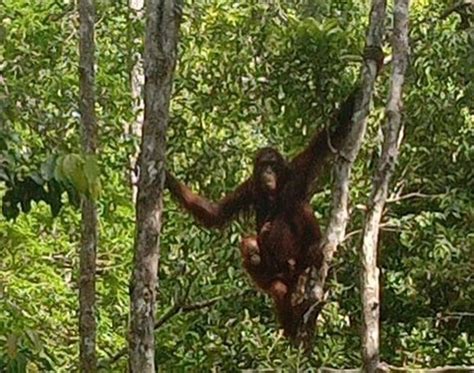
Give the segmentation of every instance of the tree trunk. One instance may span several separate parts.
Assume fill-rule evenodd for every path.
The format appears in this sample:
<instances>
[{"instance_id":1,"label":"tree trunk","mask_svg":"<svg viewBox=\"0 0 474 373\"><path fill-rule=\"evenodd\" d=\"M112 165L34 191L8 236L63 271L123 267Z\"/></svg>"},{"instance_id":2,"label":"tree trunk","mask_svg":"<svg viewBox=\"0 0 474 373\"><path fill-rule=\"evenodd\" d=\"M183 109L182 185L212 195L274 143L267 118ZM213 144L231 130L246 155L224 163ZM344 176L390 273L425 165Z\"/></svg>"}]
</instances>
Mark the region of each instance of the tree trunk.
<instances>
[{"instance_id":1,"label":"tree trunk","mask_svg":"<svg viewBox=\"0 0 474 373\"><path fill-rule=\"evenodd\" d=\"M134 139L142 137L142 127L144 111L143 91L144 83L143 60L142 55L133 55L132 57L136 61L132 69L130 77L133 103L133 110L135 114L135 118L133 122L128 125L125 132ZM137 163L139 151L138 146L130 157L130 180L132 188L132 198L135 203L138 191L137 185L138 183L138 170L139 168ZM144 0L130 0L129 4L132 16L141 19L143 18L143 14Z\"/></svg>"},{"instance_id":2,"label":"tree trunk","mask_svg":"<svg viewBox=\"0 0 474 373\"><path fill-rule=\"evenodd\" d=\"M96 330L95 307L95 288L96 254L98 235L97 227L98 223L97 210L94 200L82 196L82 235L80 253L79 298L80 368L81 372L96 372ZM97 129L94 106L95 105L94 88L95 75L94 70L94 55L95 51L94 38L94 31L95 9L93 0L79 0L80 28L80 40L79 44L80 52L79 72L80 76L80 110L83 129L83 150L85 154L95 155L97 148Z\"/></svg>"},{"instance_id":3,"label":"tree trunk","mask_svg":"<svg viewBox=\"0 0 474 373\"><path fill-rule=\"evenodd\" d=\"M146 4L146 28L144 61L145 71L145 110L139 164L140 169L136 207L136 230L134 254L134 265L131 282L131 319L129 349L130 371L134 373L155 373L154 354L154 319L158 269L159 265L159 236L161 227L162 197L164 183L165 145L165 135L167 127L173 74L176 62L178 34L182 8L181 2L177 0L148 0Z\"/></svg>"},{"instance_id":4,"label":"tree trunk","mask_svg":"<svg viewBox=\"0 0 474 373\"><path fill-rule=\"evenodd\" d=\"M361 292L363 308L362 350L364 371L369 372L375 372L379 363L379 311L380 307L379 292L379 270L377 266L377 249L379 226L387 196L388 185L396 163L402 131L401 119L402 99L402 90L408 55L408 6L409 0L394 0L394 29L392 41L393 55L393 66L391 80L391 86L386 110L387 124L384 129L384 139L381 156L378 161L373 183L373 187L368 206L362 241L362 269Z\"/></svg>"},{"instance_id":5,"label":"tree trunk","mask_svg":"<svg viewBox=\"0 0 474 373\"><path fill-rule=\"evenodd\" d=\"M329 223L321 244L323 255L323 260L321 268L311 268L308 274L302 277L301 285L304 289L303 295L300 299L294 298L293 304L300 303L310 305L305 313L298 331L297 341L303 343L308 350L311 346L311 341L314 331L316 319L324 303L325 298L324 291L324 285L333 256L344 237L348 215L349 182L353 163L359 151L365 131L367 119L375 81L377 74L377 67L378 61L371 57L365 57L361 77L361 91L356 101L356 106L352 121L353 126L343 148L337 156L333 171L334 179L332 190L332 198L331 211ZM386 0L373 0L370 17L370 22L366 42L366 50L373 49L381 49L383 40Z\"/></svg>"}]
</instances>

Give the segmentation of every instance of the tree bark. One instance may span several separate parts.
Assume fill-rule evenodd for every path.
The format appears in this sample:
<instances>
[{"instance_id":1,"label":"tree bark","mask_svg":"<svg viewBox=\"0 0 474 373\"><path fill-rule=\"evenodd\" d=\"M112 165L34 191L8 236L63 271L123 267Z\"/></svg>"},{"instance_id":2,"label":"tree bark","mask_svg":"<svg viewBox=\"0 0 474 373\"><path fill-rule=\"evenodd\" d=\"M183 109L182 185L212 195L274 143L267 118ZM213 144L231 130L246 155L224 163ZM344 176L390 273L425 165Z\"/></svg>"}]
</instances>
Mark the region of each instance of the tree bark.
<instances>
[{"instance_id":1,"label":"tree bark","mask_svg":"<svg viewBox=\"0 0 474 373\"><path fill-rule=\"evenodd\" d=\"M96 354L96 342L95 295L96 254L98 238L98 220L95 202L87 197L82 197L82 235L80 252L79 297L80 370L84 372L95 372L97 363ZM80 82L80 110L83 129L83 150L85 154L96 155L97 147L97 127L94 107L95 103L94 83L95 85L94 58L95 49L94 34L95 8L93 0L79 0L80 32L79 50L80 54L79 68Z\"/></svg>"},{"instance_id":2,"label":"tree bark","mask_svg":"<svg viewBox=\"0 0 474 373\"><path fill-rule=\"evenodd\" d=\"M393 64L390 90L386 110L387 123L384 129L384 138L381 157L378 161L371 194L368 205L363 234L361 259L362 265L361 293L363 309L362 348L364 372L375 372L379 364L379 310L380 306L379 293L379 270L377 266L377 250L379 227L384 206L387 198L388 186L391 177L398 157L400 140L402 136L401 114L402 106L402 90L408 58L408 16L409 0L394 0L394 28L392 41L393 57Z\"/></svg>"},{"instance_id":3,"label":"tree bark","mask_svg":"<svg viewBox=\"0 0 474 373\"><path fill-rule=\"evenodd\" d=\"M136 206L136 230L134 254L134 265L131 282L131 319L129 349L130 371L136 373L155 373L154 354L154 319L158 269L159 263L159 238L161 226L162 200L164 182L165 146L165 135L168 123L170 99L174 69L176 64L178 35L182 9L181 0L147 0L146 5L146 28L144 61L145 79L145 111L139 163L140 170Z\"/></svg>"},{"instance_id":4,"label":"tree bark","mask_svg":"<svg viewBox=\"0 0 474 373\"><path fill-rule=\"evenodd\" d=\"M323 260L320 268L311 268L307 276L303 276L300 284L304 289L302 299L293 299L294 304L302 303L309 306L304 314L298 332L297 341L303 343L309 350L317 317L325 302L324 285L329 270L330 264L339 244L343 241L348 217L348 209L349 183L352 166L359 151L366 128L366 124L375 81L377 74L377 61L366 56L360 79L361 90L356 102L355 112L352 119L353 123L352 129L342 149L337 156L333 170L334 178L332 189L332 199L329 223L321 244L323 255ZM381 48L383 40L386 0L373 0L371 10L369 27L366 39L366 49Z\"/></svg>"},{"instance_id":5,"label":"tree bark","mask_svg":"<svg viewBox=\"0 0 474 373\"><path fill-rule=\"evenodd\" d=\"M137 59L132 69L130 78L131 82L132 97L134 106L133 110L136 116L134 121L127 126L125 133L133 138L141 138L142 134L142 127L144 112L143 90L144 86L143 57L134 55L131 58ZM132 188L132 196L134 203L136 201L138 190L137 186L139 174L138 173L139 168L137 164L139 151L138 146L130 157L130 180ZM143 15L144 0L130 0L129 5L133 16L142 19Z\"/></svg>"}]
</instances>

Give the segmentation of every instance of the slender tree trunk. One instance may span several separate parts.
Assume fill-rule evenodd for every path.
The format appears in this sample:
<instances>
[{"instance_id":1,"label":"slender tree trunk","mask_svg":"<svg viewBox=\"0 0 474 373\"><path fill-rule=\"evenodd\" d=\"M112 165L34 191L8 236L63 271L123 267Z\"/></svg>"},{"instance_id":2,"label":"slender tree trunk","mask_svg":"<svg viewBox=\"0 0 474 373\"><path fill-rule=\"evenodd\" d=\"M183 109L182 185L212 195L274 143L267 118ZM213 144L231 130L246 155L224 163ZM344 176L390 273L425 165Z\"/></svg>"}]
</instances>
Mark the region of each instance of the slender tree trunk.
<instances>
[{"instance_id":1,"label":"slender tree trunk","mask_svg":"<svg viewBox=\"0 0 474 373\"><path fill-rule=\"evenodd\" d=\"M378 61L366 56L360 79L361 91L357 99L355 111L353 117L353 126L344 146L338 155L333 169L334 179L332 190L332 199L329 223L321 244L324 257L321 268L310 268L309 277L303 276L300 286L305 288L302 299L293 298L293 304L301 303L310 305L304 316L298 332L297 341L303 342L307 349L310 348L311 338L314 332L316 319L324 303L325 298L324 291L324 284L329 270L330 264L338 246L344 238L348 215L348 207L349 186L352 166L359 151L365 132L367 119L375 81L377 76L377 69ZM382 48L386 4L386 0L373 0L370 17L370 22L366 42L366 50Z\"/></svg>"},{"instance_id":2,"label":"slender tree trunk","mask_svg":"<svg viewBox=\"0 0 474 373\"><path fill-rule=\"evenodd\" d=\"M131 282L131 323L129 347L130 371L134 373L155 373L154 354L154 319L158 269L159 263L159 238L161 226L162 196L164 183L165 145L165 135L168 123L169 109L173 75L176 62L178 34L182 8L181 2L177 0L147 0L146 5L146 28L144 61L145 71L145 111L139 163L140 169L136 207L136 230L133 272Z\"/></svg>"},{"instance_id":3,"label":"slender tree trunk","mask_svg":"<svg viewBox=\"0 0 474 373\"><path fill-rule=\"evenodd\" d=\"M139 56L133 55L132 58L137 59L131 71L131 83L132 97L134 105L133 110L136 116L134 121L127 126L126 133L134 138L141 138L142 132L142 127L144 111L143 91L144 83L143 60L141 55ZM137 164L139 150L138 146L130 157L130 179L132 187L132 196L134 202L136 203L138 178L138 170L139 168ZM130 0L129 4L132 15L132 17L143 18L144 0Z\"/></svg>"},{"instance_id":4,"label":"slender tree trunk","mask_svg":"<svg viewBox=\"0 0 474 373\"><path fill-rule=\"evenodd\" d=\"M79 315L80 350L80 370L87 373L96 371L96 330L95 307L95 288L96 254L98 235L97 226L98 220L95 202L90 198L82 197L82 236L80 254L79 299L80 308ZM83 150L85 154L95 154L97 149L97 127L94 107L95 103L94 90L95 79L94 66L94 55L95 51L94 38L94 31L95 9L93 0L79 0L80 26L80 60L79 64L80 84L80 104L81 120L83 128Z\"/></svg>"},{"instance_id":5,"label":"slender tree trunk","mask_svg":"<svg viewBox=\"0 0 474 373\"><path fill-rule=\"evenodd\" d=\"M409 0L394 0L394 28L392 41L393 55L393 66L391 80L391 86L386 110L387 124L384 129L384 139L381 156L378 162L371 195L369 201L363 235L362 250L362 279L361 284L362 288L363 320L362 341L364 370L370 373L375 372L379 363L379 311L380 307L379 292L379 270L377 266L377 249L379 226L388 191L388 185L397 160L402 131L401 119L402 99L402 90L407 63L408 53L408 16Z\"/></svg>"}]
</instances>

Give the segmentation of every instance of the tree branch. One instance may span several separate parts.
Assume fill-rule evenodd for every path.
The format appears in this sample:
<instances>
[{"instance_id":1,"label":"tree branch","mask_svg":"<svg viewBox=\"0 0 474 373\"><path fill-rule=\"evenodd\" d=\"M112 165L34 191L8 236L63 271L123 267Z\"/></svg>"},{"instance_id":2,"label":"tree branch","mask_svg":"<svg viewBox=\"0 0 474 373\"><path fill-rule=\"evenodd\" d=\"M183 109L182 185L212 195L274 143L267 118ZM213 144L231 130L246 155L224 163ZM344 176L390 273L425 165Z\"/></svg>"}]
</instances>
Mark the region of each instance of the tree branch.
<instances>
[{"instance_id":1,"label":"tree branch","mask_svg":"<svg viewBox=\"0 0 474 373\"><path fill-rule=\"evenodd\" d=\"M392 42L393 54L393 66L391 78L391 84L386 109L387 124L383 128L384 138L381 155L377 163L376 172L374 176L372 192L368 204L361 249L361 262L362 266L361 279L361 298L363 309L362 341L363 371L370 373L376 372L379 364L379 315L380 309L379 286L379 270L377 266L377 249L379 237L380 223L388 193L389 183L397 162L401 140L403 135L402 116L402 93L408 61L408 24L409 0L394 0L394 22Z\"/></svg>"},{"instance_id":2,"label":"tree branch","mask_svg":"<svg viewBox=\"0 0 474 373\"><path fill-rule=\"evenodd\" d=\"M156 322L154 326L155 331L159 329L174 317L182 313L186 313L210 307L214 305L221 300L232 296L228 295L226 296L220 296L212 298L208 300L203 301L189 304L184 304L184 302L177 302L166 311ZM104 369L110 366L119 360L123 357L127 355L128 349L125 347L118 352L109 359L101 362L99 365L99 368ZM188 291L184 292L188 294ZM235 294L231 295L235 297Z\"/></svg>"},{"instance_id":3,"label":"tree branch","mask_svg":"<svg viewBox=\"0 0 474 373\"><path fill-rule=\"evenodd\" d=\"M321 248L323 255L323 260L320 268L313 267L302 276L292 300L293 306L305 309L298 331L296 341L302 342L306 349L309 350L316 320L324 302L324 285L332 258L336 251L338 246L344 238L348 215L349 183L352 165L359 151L366 128L366 124L375 81L380 63L371 58L369 54L365 54L360 80L361 91L360 95L356 100L355 109L352 120L353 124L351 132L348 137L342 150L342 156L338 155L334 167L334 181L332 191L331 213L329 223L321 244ZM375 49L381 50L383 40L386 0L373 0L370 17L370 22L366 40L366 50Z\"/></svg>"},{"instance_id":4,"label":"tree branch","mask_svg":"<svg viewBox=\"0 0 474 373\"><path fill-rule=\"evenodd\" d=\"M422 369L414 369L419 373L441 373L446 372L444 373L453 372L474 372L474 366L445 366L441 367ZM414 370L409 367L397 367L383 362L378 365L378 371L383 372L409 372Z\"/></svg>"},{"instance_id":5,"label":"tree branch","mask_svg":"<svg viewBox=\"0 0 474 373\"><path fill-rule=\"evenodd\" d=\"M438 194L426 194L419 192L412 192L414 193L409 193L404 195L391 197L386 200L386 203L393 203L402 201L407 199L418 198L436 198L446 195L442 193Z\"/></svg>"},{"instance_id":6,"label":"tree branch","mask_svg":"<svg viewBox=\"0 0 474 373\"><path fill-rule=\"evenodd\" d=\"M450 7L447 8L442 14L440 18L443 20L450 16L453 13L459 13L465 8L469 6L474 6L474 0L461 0L457 2L456 2Z\"/></svg>"}]
</instances>

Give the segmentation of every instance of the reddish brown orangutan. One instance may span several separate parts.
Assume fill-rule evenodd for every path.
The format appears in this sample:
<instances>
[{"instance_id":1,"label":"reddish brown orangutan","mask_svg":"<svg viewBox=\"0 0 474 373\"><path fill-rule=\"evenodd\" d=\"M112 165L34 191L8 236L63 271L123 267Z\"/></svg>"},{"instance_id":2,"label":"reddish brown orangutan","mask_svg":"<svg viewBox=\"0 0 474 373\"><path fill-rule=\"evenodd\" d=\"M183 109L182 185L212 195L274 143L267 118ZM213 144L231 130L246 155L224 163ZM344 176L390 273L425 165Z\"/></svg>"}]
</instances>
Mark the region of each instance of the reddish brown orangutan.
<instances>
[{"instance_id":1,"label":"reddish brown orangutan","mask_svg":"<svg viewBox=\"0 0 474 373\"><path fill-rule=\"evenodd\" d=\"M194 193L186 186L181 183L170 173L166 173L166 186L182 206L193 215L198 222L208 228L220 228L233 219L242 211L254 211L256 218L256 235L243 238L241 244L241 252L244 267L258 287L271 296L274 302L278 319L286 335L290 338L294 337L303 311L292 306L291 296L302 272L311 265L321 266L322 256L319 245L321 238L320 228L309 203L311 187L327 160L340 148L350 129L357 89L355 90L343 104L329 129L323 130L313 136L307 147L290 161L286 161L278 151L272 148L264 148L258 151L255 158L253 174L232 192L216 203L210 201Z\"/></svg>"},{"instance_id":2,"label":"reddish brown orangutan","mask_svg":"<svg viewBox=\"0 0 474 373\"><path fill-rule=\"evenodd\" d=\"M256 227L257 235L243 238L241 244L241 251L244 267L258 287L262 289L273 298L277 315L286 335L291 338L295 334L300 312L291 306L291 294L298 280L299 275L311 264L320 265L321 257L319 246L321 235L320 229L309 202L310 187L325 163L335 150L339 148L349 130L354 106L354 93L342 105L332 130L324 130L314 135L307 147L288 163L278 151L272 148L264 148L258 151L255 158L253 175L220 201L214 203L194 193L167 171L166 178L166 186L183 207L193 215L199 223L209 228L220 228L235 217L242 211L254 210L256 217Z\"/></svg>"}]
</instances>

